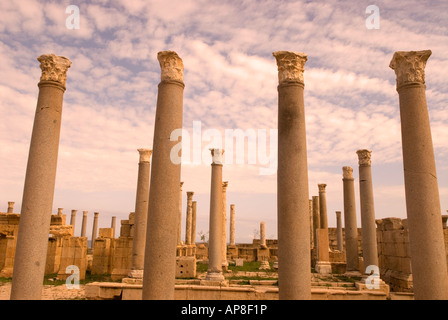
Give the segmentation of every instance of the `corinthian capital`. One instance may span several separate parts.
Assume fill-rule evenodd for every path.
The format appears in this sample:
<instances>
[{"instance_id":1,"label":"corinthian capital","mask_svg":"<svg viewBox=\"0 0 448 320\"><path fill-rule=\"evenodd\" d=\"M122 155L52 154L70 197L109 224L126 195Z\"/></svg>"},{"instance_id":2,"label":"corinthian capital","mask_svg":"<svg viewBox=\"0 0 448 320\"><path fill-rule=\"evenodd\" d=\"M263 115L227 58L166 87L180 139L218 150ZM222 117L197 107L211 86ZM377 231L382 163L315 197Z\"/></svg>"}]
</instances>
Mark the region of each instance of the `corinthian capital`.
<instances>
[{"instance_id":1,"label":"corinthian capital","mask_svg":"<svg viewBox=\"0 0 448 320\"><path fill-rule=\"evenodd\" d=\"M53 54L44 54L36 59L41 63L40 67L42 71L40 81L52 81L60 83L61 85L65 87L66 79L66 74L68 69L71 65L71 61L66 58L61 56L57 56Z\"/></svg>"},{"instance_id":2,"label":"corinthian capital","mask_svg":"<svg viewBox=\"0 0 448 320\"><path fill-rule=\"evenodd\" d=\"M397 88L407 83L415 83L415 82L423 84L425 83L425 69L426 63L428 59L432 53L431 50L424 50L422 51L399 51L395 52L393 57L390 63L390 68L394 70L396 74L396 80Z\"/></svg>"},{"instance_id":3,"label":"corinthian capital","mask_svg":"<svg viewBox=\"0 0 448 320\"><path fill-rule=\"evenodd\" d=\"M158 60L160 65L161 71L161 81L168 81L173 80L183 82L183 73L184 69L183 62L176 52L172 51L163 51L158 53Z\"/></svg>"},{"instance_id":4,"label":"corinthian capital","mask_svg":"<svg viewBox=\"0 0 448 320\"><path fill-rule=\"evenodd\" d=\"M326 192L326 188L327 184L318 184L318 188L320 193L323 192L323 193Z\"/></svg>"},{"instance_id":5,"label":"corinthian capital","mask_svg":"<svg viewBox=\"0 0 448 320\"><path fill-rule=\"evenodd\" d=\"M353 179L353 168L349 166L345 166L341 169L343 169L343 179Z\"/></svg>"},{"instance_id":6,"label":"corinthian capital","mask_svg":"<svg viewBox=\"0 0 448 320\"><path fill-rule=\"evenodd\" d=\"M371 164L371 153L372 151L365 149L361 149L363 150L359 150L356 152L358 156L359 164L361 166L370 166Z\"/></svg>"},{"instance_id":7,"label":"corinthian capital","mask_svg":"<svg viewBox=\"0 0 448 320\"><path fill-rule=\"evenodd\" d=\"M307 55L303 53L299 52L277 51L272 54L276 58L278 69L278 74L279 84L290 81L298 81L302 83L304 82L303 73L305 64L307 60Z\"/></svg>"},{"instance_id":8,"label":"corinthian capital","mask_svg":"<svg viewBox=\"0 0 448 320\"><path fill-rule=\"evenodd\" d=\"M215 164L222 164L223 157L224 151L223 149L216 148L212 148L210 149L212 157L212 162Z\"/></svg>"},{"instance_id":9,"label":"corinthian capital","mask_svg":"<svg viewBox=\"0 0 448 320\"><path fill-rule=\"evenodd\" d=\"M150 158L152 154L152 150L150 149L137 149L137 152L138 150L140 156L139 158L139 162L150 162Z\"/></svg>"}]
</instances>

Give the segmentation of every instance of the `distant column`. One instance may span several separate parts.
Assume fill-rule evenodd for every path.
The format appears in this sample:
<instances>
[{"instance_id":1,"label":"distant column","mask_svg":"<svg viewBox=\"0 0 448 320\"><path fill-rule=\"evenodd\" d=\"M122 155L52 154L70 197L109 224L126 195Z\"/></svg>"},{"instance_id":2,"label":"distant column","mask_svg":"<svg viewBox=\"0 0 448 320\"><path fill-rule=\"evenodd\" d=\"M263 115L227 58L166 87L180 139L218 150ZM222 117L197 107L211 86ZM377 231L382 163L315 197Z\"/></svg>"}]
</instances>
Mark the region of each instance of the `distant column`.
<instances>
[{"instance_id":1,"label":"distant column","mask_svg":"<svg viewBox=\"0 0 448 320\"><path fill-rule=\"evenodd\" d=\"M88 211L83 211L82 227L81 232L81 237L86 237L87 220L87 217Z\"/></svg>"},{"instance_id":2,"label":"distant column","mask_svg":"<svg viewBox=\"0 0 448 320\"><path fill-rule=\"evenodd\" d=\"M353 169L346 165L343 169L343 192L344 214L344 221L346 260L346 271L359 271L358 235L356 212L355 193L354 186Z\"/></svg>"},{"instance_id":3,"label":"distant column","mask_svg":"<svg viewBox=\"0 0 448 320\"><path fill-rule=\"evenodd\" d=\"M223 281L224 277L222 273L222 165L222 159L223 149L211 149L213 161L211 165L211 180L210 203L209 234L209 264L205 280Z\"/></svg>"},{"instance_id":4,"label":"distant column","mask_svg":"<svg viewBox=\"0 0 448 320\"><path fill-rule=\"evenodd\" d=\"M399 99L401 122L402 146L406 201L414 290L415 299L448 300L448 281L446 255L443 232L438 184L437 179L433 146L426 98L425 73L425 68L427 60L431 54L430 49L425 51L395 52L390 65L397 75L396 82Z\"/></svg>"},{"instance_id":5,"label":"distant column","mask_svg":"<svg viewBox=\"0 0 448 320\"><path fill-rule=\"evenodd\" d=\"M180 182L179 197L179 214L178 221L177 240L177 244L179 247L182 243L181 230L182 212L182 187L184 183L185 182Z\"/></svg>"},{"instance_id":6,"label":"distant column","mask_svg":"<svg viewBox=\"0 0 448 320\"><path fill-rule=\"evenodd\" d=\"M234 246L235 244L235 204L231 204L230 207L230 224L229 229L230 233L229 238L230 245Z\"/></svg>"},{"instance_id":7,"label":"distant column","mask_svg":"<svg viewBox=\"0 0 448 320\"><path fill-rule=\"evenodd\" d=\"M197 211L197 201L193 201L192 204L192 218L191 237L191 244L194 245L196 244L196 229Z\"/></svg>"},{"instance_id":8,"label":"distant column","mask_svg":"<svg viewBox=\"0 0 448 320\"><path fill-rule=\"evenodd\" d=\"M99 212L94 212L94 216L92 232L91 246L92 250L94 248L94 244L97 237L98 231L98 218Z\"/></svg>"},{"instance_id":9,"label":"distant column","mask_svg":"<svg viewBox=\"0 0 448 320\"><path fill-rule=\"evenodd\" d=\"M135 278L139 279L143 278L143 274L146 236L149 199L150 181L150 161L152 153L152 149L139 148L141 149L137 149L139 156L137 186L134 216L134 227L132 251L132 255L130 269L128 276L131 278Z\"/></svg>"},{"instance_id":10,"label":"distant column","mask_svg":"<svg viewBox=\"0 0 448 320\"><path fill-rule=\"evenodd\" d=\"M326 229L328 230L327 208L326 199L326 184L318 184L319 194L319 198L320 218L320 228L322 229Z\"/></svg>"},{"instance_id":11,"label":"distant column","mask_svg":"<svg viewBox=\"0 0 448 320\"><path fill-rule=\"evenodd\" d=\"M260 246L263 248L267 248L266 241L265 223L266 222L260 222Z\"/></svg>"},{"instance_id":12,"label":"distant column","mask_svg":"<svg viewBox=\"0 0 448 320\"><path fill-rule=\"evenodd\" d=\"M362 238L362 244L364 263L364 269L371 265L378 266L378 257L376 233L376 228L374 206L373 188L371 170L371 150L363 149L357 151L359 162L359 179L360 201L361 216ZM365 273L365 270L360 270L364 273Z\"/></svg>"},{"instance_id":13,"label":"distant column","mask_svg":"<svg viewBox=\"0 0 448 320\"><path fill-rule=\"evenodd\" d=\"M41 295L45 270L49 231L55 185L61 123L62 110L67 70L72 65L69 59L51 54L38 57L42 72L39 84L39 91L30 145L22 199L21 216L18 231L13 271L13 276L10 300L41 300Z\"/></svg>"},{"instance_id":14,"label":"distant column","mask_svg":"<svg viewBox=\"0 0 448 320\"><path fill-rule=\"evenodd\" d=\"M226 193L228 185L228 181L226 181L222 183L222 216L223 214L222 221L222 225L223 223L222 230L222 263L224 268L227 268L228 264L227 257L227 199L227 195Z\"/></svg>"},{"instance_id":15,"label":"distant column","mask_svg":"<svg viewBox=\"0 0 448 320\"><path fill-rule=\"evenodd\" d=\"M336 211L337 232L337 251L338 249L341 253L343 250L343 234L341 217L341 213L340 211Z\"/></svg>"},{"instance_id":16,"label":"distant column","mask_svg":"<svg viewBox=\"0 0 448 320\"><path fill-rule=\"evenodd\" d=\"M179 142L168 139L174 131L182 129L183 115L183 92L184 88L183 77L183 63L180 57L173 51L158 52L158 58L161 69L161 81L158 87L158 93L155 120L153 144L153 150L147 227L142 298L146 300L173 300L176 269L175 265L178 221L179 217L179 190L181 175L181 167L179 154L172 159L172 151Z\"/></svg>"},{"instance_id":17,"label":"distant column","mask_svg":"<svg viewBox=\"0 0 448 320\"><path fill-rule=\"evenodd\" d=\"M316 229L317 231L320 227L320 217L319 200L319 196L312 196L313 206L313 226L314 246L317 250L318 244L318 239L316 235L317 234Z\"/></svg>"},{"instance_id":18,"label":"distant column","mask_svg":"<svg viewBox=\"0 0 448 320\"><path fill-rule=\"evenodd\" d=\"M185 242L186 245L190 245L191 243L192 234L191 230L192 226L192 214L193 210L192 205L194 192L187 192L187 203L186 222Z\"/></svg>"},{"instance_id":19,"label":"distant column","mask_svg":"<svg viewBox=\"0 0 448 320\"><path fill-rule=\"evenodd\" d=\"M63 214L63 208L58 208L57 216L58 214L58 216L62 216Z\"/></svg>"},{"instance_id":20,"label":"distant column","mask_svg":"<svg viewBox=\"0 0 448 320\"><path fill-rule=\"evenodd\" d=\"M308 176L306 138L304 101L303 97L304 83L303 75L305 63L307 59L306 54L296 52L278 51L273 53L277 63L279 84L278 89L278 156L277 189L278 241L279 285L279 299L284 300L288 299L307 300L311 299L311 288L310 273L311 267L309 241Z\"/></svg>"},{"instance_id":21,"label":"distant column","mask_svg":"<svg viewBox=\"0 0 448 320\"><path fill-rule=\"evenodd\" d=\"M112 232L113 238L115 238L116 222L116 216L112 216L111 223ZM135 235L135 229L134 231L134 237Z\"/></svg>"},{"instance_id":22,"label":"distant column","mask_svg":"<svg viewBox=\"0 0 448 320\"><path fill-rule=\"evenodd\" d=\"M8 202L8 206L7 213L13 213L14 207L15 202Z\"/></svg>"},{"instance_id":23,"label":"distant column","mask_svg":"<svg viewBox=\"0 0 448 320\"><path fill-rule=\"evenodd\" d=\"M76 216L77 210L71 210L71 216L70 225L74 226L73 227L73 231L75 228L76 220Z\"/></svg>"}]
</instances>

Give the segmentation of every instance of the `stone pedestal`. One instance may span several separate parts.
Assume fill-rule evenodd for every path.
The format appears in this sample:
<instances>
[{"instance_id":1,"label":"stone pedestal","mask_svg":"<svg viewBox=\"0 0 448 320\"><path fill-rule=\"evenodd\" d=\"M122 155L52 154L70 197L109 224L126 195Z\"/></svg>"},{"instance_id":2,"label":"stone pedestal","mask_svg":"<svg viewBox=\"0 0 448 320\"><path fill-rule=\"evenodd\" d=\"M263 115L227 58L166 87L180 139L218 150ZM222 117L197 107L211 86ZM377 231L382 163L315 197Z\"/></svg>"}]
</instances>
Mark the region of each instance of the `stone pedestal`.
<instances>
[{"instance_id":1,"label":"stone pedestal","mask_svg":"<svg viewBox=\"0 0 448 320\"><path fill-rule=\"evenodd\" d=\"M39 56L38 60L41 64L42 73L39 85L39 93L31 139L22 200L21 214L14 265L14 271L11 292L11 300L41 300L42 283L44 275L50 225L50 217L52 210L57 164L63 100L63 95L65 91L66 73L71 64L70 60L53 54Z\"/></svg>"},{"instance_id":2,"label":"stone pedestal","mask_svg":"<svg viewBox=\"0 0 448 320\"><path fill-rule=\"evenodd\" d=\"M152 150L142 148L137 150L139 153L139 157L137 185L134 220L134 228L133 239L132 256L129 277L133 278L138 277L142 278L143 274L145 247L149 198L150 178L150 161Z\"/></svg>"},{"instance_id":3,"label":"stone pedestal","mask_svg":"<svg viewBox=\"0 0 448 320\"><path fill-rule=\"evenodd\" d=\"M329 274L332 272L329 254L329 246L328 229L318 229L316 235L318 239L318 244L317 261L315 267L315 271L320 274Z\"/></svg>"},{"instance_id":4,"label":"stone pedestal","mask_svg":"<svg viewBox=\"0 0 448 320\"><path fill-rule=\"evenodd\" d=\"M305 112L303 97L304 83L303 77L304 67L307 58L305 54L297 52L278 51L273 53L277 63L279 84L278 89L278 155L277 188L278 242L279 278L279 299L283 300L292 299L311 299L311 285L310 276L311 264L310 260L309 235L310 223L309 219L307 150L306 145Z\"/></svg>"},{"instance_id":5,"label":"stone pedestal","mask_svg":"<svg viewBox=\"0 0 448 320\"><path fill-rule=\"evenodd\" d=\"M344 210L345 238L346 260L346 272L359 271L358 237L356 214L356 209L354 185L353 170L350 166L345 166L343 169L343 194Z\"/></svg>"},{"instance_id":6,"label":"stone pedestal","mask_svg":"<svg viewBox=\"0 0 448 320\"><path fill-rule=\"evenodd\" d=\"M211 165L211 183L210 202L209 237L209 263L207 273L205 279L212 281L224 281L224 277L222 273L222 158L223 150L219 149L211 149L213 161Z\"/></svg>"},{"instance_id":7,"label":"stone pedestal","mask_svg":"<svg viewBox=\"0 0 448 320\"><path fill-rule=\"evenodd\" d=\"M359 181L360 203L361 216L362 236L362 246L364 262L364 267L373 266L378 266L378 257L376 233L373 190L371 168L371 150L363 149L357 151L359 162ZM365 270L359 270L364 274Z\"/></svg>"},{"instance_id":8,"label":"stone pedestal","mask_svg":"<svg viewBox=\"0 0 448 320\"><path fill-rule=\"evenodd\" d=\"M430 49L425 51L395 52L390 65L397 75L396 82L399 98L401 125L406 204L408 223L415 299L448 300L448 280L446 256L442 224L440 202L434 155L426 97L425 74L425 68L427 60L431 54Z\"/></svg>"},{"instance_id":9,"label":"stone pedestal","mask_svg":"<svg viewBox=\"0 0 448 320\"><path fill-rule=\"evenodd\" d=\"M169 51L165 51L157 53L161 69L161 81L158 87L158 94L155 120L149 201L144 267L143 288L142 296L143 300L158 299L170 300L174 299L175 267L178 222L179 216L179 190L181 174L180 155L172 155L172 151L179 142L168 139L175 130L182 130L183 100L183 62L175 52Z\"/></svg>"}]
</instances>

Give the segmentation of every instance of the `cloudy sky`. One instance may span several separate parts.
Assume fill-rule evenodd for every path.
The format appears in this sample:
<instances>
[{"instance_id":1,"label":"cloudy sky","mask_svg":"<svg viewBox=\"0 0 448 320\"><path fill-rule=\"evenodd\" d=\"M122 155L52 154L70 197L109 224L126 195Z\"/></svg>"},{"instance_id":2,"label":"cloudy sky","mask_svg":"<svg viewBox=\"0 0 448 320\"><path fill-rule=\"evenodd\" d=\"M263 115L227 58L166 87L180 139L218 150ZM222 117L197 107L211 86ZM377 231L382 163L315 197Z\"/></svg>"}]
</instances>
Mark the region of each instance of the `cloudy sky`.
<instances>
[{"instance_id":1,"label":"cloudy sky","mask_svg":"<svg viewBox=\"0 0 448 320\"><path fill-rule=\"evenodd\" d=\"M427 96L439 184L442 213L448 209L448 94L446 74L448 67L448 3L441 1L261 1L181 1L114 0L76 1L1 0L0 20L0 211L6 211L7 201L16 201L15 212L20 212L24 179L41 71L36 57L47 52L67 57L73 62L68 74L64 103L53 214L61 207L69 217L71 209L78 209L78 235L82 210L90 211L89 231L94 210L100 212L100 227L110 227L111 215L124 220L135 206L139 148L151 148L157 92L160 75L157 51L175 50L184 62L184 128L193 139L193 123L201 125L200 150L207 149L212 142L206 133L237 129L274 132L277 127L277 67L272 52L281 50L300 51L308 55L305 71L305 103L310 197L318 194L317 183L327 183L328 219L330 227L335 226L335 211L343 211L342 194L342 166L354 167L356 196L359 204L357 149L372 149L372 167L376 218L406 217L403 180L400 122L394 71L388 67L394 51L432 49L426 69ZM257 143L259 153L256 163L224 164L223 179L229 181L227 204L236 204L236 242L250 242L261 221L265 221L267 237L276 237L276 174L261 175L259 170L268 166L262 156L270 154L269 134L266 143ZM200 163L184 164L182 168L184 187L182 223L185 219L186 191L194 191L198 206L197 232L208 233L210 166L205 157ZM379 29L368 29L366 8L373 4L379 8ZM68 5L79 7L79 29L67 29Z\"/></svg>"}]
</instances>

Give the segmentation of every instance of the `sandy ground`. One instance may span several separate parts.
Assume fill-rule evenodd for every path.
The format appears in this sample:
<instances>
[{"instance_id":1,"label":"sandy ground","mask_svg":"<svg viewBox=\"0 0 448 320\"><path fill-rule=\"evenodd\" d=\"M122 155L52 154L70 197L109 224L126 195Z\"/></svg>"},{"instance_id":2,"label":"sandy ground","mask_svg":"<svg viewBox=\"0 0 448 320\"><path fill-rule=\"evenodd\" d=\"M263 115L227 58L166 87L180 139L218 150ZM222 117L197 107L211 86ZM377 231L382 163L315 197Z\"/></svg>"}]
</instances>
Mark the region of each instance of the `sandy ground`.
<instances>
[{"instance_id":1,"label":"sandy ground","mask_svg":"<svg viewBox=\"0 0 448 320\"><path fill-rule=\"evenodd\" d=\"M43 289L42 300L58 300L81 299L85 299L84 285L80 285L80 289L68 289L65 285L53 286L49 285L45 285ZM9 300L10 296L11 284L10 282L8 283L0 283L0 300Z\"/></svg>"}]
</instances>

